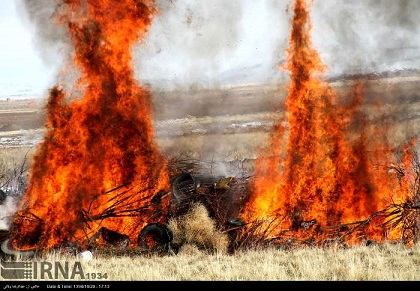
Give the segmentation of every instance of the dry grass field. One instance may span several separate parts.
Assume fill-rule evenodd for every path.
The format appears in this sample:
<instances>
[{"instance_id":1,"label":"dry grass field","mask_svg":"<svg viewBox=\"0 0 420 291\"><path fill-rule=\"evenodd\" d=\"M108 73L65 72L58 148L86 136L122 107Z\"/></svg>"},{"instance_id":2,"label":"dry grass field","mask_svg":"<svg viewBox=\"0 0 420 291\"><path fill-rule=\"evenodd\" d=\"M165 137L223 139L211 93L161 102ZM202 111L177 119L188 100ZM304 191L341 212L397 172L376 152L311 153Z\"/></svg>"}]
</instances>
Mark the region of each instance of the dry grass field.
<instances>
[{"instance_id":1,"label":"dry grass field","mask_svg":"<svg viewBox=\"0 0 420 291\"><path fill-rule=\"evenodd\" d=\"M203 206L198 205L186 216L168 223L174 234L174 241L178 241L181 246L178 252L150 253L133 250L93 250L93 260L84 260L75 255L58 250L32 259L38 262L81 262L84 272L92 274L108 274L99 280L124 281L280 281L420 281L420 246L407 247L397 244L378 244L349 247L283 249L275 246L263 248L241 249L233 253L227 252L228 236L217 228ZM263 148L274 123L285 114L279 106L288 94L283 86L257 86L252 85L227 89L161 92L156 90L153 95L154 118L157 142L168 159L181 158L200 161L207 173L220 177L252 175L255 159ZM389 139L395 147L420 133L420 77L416 75L364 81L364 110L373 124L390 120ZM0 101L0 153L1 185L6 186L22 167L22 162L26 161L21 176L25 180L30 169L31 158L43 136L44 98L17 101ZM353 82L340 80L331 83L338 97L344 96L352 90ZM2 225L6 225L5 208L2 204ZM40 280L50 280L55 278L40 278ZM81 280L77 275L74 280Z\"/></svg>"},{"instance_id":2,"label":"dry grass field","mask_svg":"<svg viewBox=\"0 0 420 291\"><path fill-rule=\"evenodd\" d=\"M99 250L93 253L93 258L86 259L58 250L32 258L39 266L44 262L52 264L59 262L63 267L66 263L72 266L79 262L84 275L77 274L72 278L70 273L50 273L38 273L37 281L51 281L55 280L66 281L155 281L416 281L420 280L420 275L417 271L420 265L420 246L408 248L400 244L383 243L368 246L362 245L349 248L322 248L302 247L290 250L285 250L275 246L271 247L243 249L231 254L226 253L226 236L217 230L203 207L197 204L187 216L178 218L177 227L172 220L169 225L174 231L174 240L185 242L176 254L171 251L165 254L159 253L142 252L134 250ZM183 224L182 232L179 224ZM19 258L24 261L29 258Z\"/></svg>"},{"instance_id":3,"label":"dry grass field","mask_svg":"<svg viewBox=\"0 0 420 291\"><path fill-rule=\"evenodd\" d=\"M135 252L134 250L124 252L120 250L93 252L93 259L82 259L76 255L65 253L59 250L31 259L39 265L43 262L53 263L58 261L63 267L66 263L72 266L79 262L84 275L77 274L71 277L71 273L38 273L36 281L52 281L56 280L67 281L84 281L89 284L93 281L125 281L416 281L420 280L420 275L417 271L420 266L420 249L418 245L411 248L398 244L385 243L367 246L356 246L349 248L318 248L304 247L291 250L286 250L276 247L242 249L233 254L227 254L224 249L226 243L223 233L217 232L202 206L197 206L183 223L187 226L184 233L174 232L174 239L187 240L177 254L171 252L164 254Z\"/></svg>"}]
</instances>

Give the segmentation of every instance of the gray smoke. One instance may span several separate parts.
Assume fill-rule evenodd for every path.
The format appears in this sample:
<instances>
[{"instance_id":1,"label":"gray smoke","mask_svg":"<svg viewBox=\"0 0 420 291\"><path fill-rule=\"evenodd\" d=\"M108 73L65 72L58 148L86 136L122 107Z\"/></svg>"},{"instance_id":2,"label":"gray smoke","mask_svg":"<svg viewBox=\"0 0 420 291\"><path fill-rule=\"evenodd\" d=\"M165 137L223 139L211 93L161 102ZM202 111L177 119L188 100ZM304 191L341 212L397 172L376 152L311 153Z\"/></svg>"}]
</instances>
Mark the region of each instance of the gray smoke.
<instances>
[{"instance_id":1,"label":"gray smoke","mask_svg":"<svg viewBox=\"0 0 420 291\"><path fill-rule=\"evenodd\" d=\"M23 22L29 27L33 33L33 42L40 56L47 65L56 67L58 62L62 61L63 54L68 53L69 45L69 41L64 28L57 24L55 17L56 10L58 6L58 1L54 0L15 0L16 4L17 10L21 17Z\"/></svg>"},{"instance_id":2,"label":"gray smoke","mask_svg":"<svg viewBox=\"0 0 420 291\"><path fill-rule=\"evenodd\" d=\"M137 75L143 80L147 80L154 84L164 85L170 87L209 87L230 84L263 82L274 78L277 72L276 65L279 57L277 49L285 47L287 34L287 19L285 12L285 1L275 0L262 1L242 0L216 0L212 1L200 0L181 0L175 1L159 0L160 14L156 16L147 37L135 50Z\"/></svg>"},{"instance_id":3,"label":"gray smoke","mask_svg":"<svg viewBox=\"0 0 420 291\"><path fill-rule=\"evenodd\" d=\"M159 0L161 12L155 19L146 39L136 50L136 68L140 79L148 80L153 84L175 86L212 86L232 84L275 82L284 77L285 72L280 70L276 66L284 61L290 30L290 20L293 1L271 0L258 1L246 0L213 1L199 0L168 1ZM328 68L328 74L335 75L354 73L366 73L420 68L420 1L416 0L357 0L353 1L335 0L315 0L311 12L313 28L312 35L314 44Z\"/></svg>"},{"instance_id":4,"label":"gray smoke","mask_svg":"<svg viewBox=\"0 0 420 291\"><path fill-rule=\"evenodd\" d=\"M20 200L16 197L12 196L7 196L4 202L0 204L0 230L8 230L13 220L13 216L17 210L18 200Z\"/></svg>"},{"instance_id":5,"label":"gray smoke","mask_svg":"<svg viewBox=\"0 0 420 291\"><path fill-rule=\"evenodd\" d=\"M290 30L290 20L293 1L279 0L212 0L156 0L159 10L147 35L134 49L136 74L140 79L157 86L182 87L207 87L232 84L275 82L284 77L286 73L276 67L284 61ZM358 72L373 72L420 68L420 0L356 0L352 1L338 0L315 0L311 12L313 26L312 35L314 44L328 68L328 74L337 75ZM33 39L41 57L48 64L56 64L68 56L71 46L63 27L56 25L54 17L61 1L55 0L15 0L23 18L31 26L34 33Z\"/></svg>"},{"instance_id":6,"label":"gray smoke","mask_svg":"<svg viewBox=\"0 0 420 291\"><path fill-rule=\"evenodd\" d=\"M412 0L395 1L391 0L366 0L340 1L324 0L315 2L313 9L313 40L324 61L327 65L331 74L359 73L389 71L420 68L420 17L420 1Z\"/></svg>"}]
</instances>

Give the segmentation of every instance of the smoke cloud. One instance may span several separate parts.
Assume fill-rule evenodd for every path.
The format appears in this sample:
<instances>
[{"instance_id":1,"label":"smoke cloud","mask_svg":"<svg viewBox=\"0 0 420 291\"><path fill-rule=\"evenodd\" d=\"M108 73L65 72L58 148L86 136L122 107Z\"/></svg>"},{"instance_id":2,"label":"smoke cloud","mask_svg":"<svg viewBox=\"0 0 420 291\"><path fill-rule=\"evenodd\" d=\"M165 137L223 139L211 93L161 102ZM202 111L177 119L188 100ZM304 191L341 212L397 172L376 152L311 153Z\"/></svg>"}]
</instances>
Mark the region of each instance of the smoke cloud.
<instances>
[{"instance_id":1,"label":"smoke cloud","mask_svg":"<svg viewBox=\"0 0 420 291\"><path fill-rule=\"evenodd\" d=\"M240 0L208 2L209 1L164 1L161 5L162 12L156 19L146 40L136 51L138 57L136 64L139 76L157 84L192 86L198 84L205 86L233 84L274 82L284 78L285 73L276 67L284 61L290 30L290 14L289 7L292 1L269 0L263 1ZM312 9L312 18L313 26L312 35L314 44L328 68L328 75L378 72L420 68L420 22L418 18L420 11L420 2L415 0L394 1L390 0L366 0L346 1L323 0L314 2Z\"/></svg>"},{"instance_id":2,"label":"smoke cloud","mask_svg":"<svg viewBox=\"0 0 420 291\"><path fill-rule=\"evenodd\" d=\"M12 222L13 218L13 216L17 210L18 198L13 196L7 196L6 198L0 206L0 230L8 230Z\"/></svg>"},{"instance_id":3,"label":"smoke cloud","mask_svg":"<svg viewBox=\"0 0 420 291\"><path fill-rule=\"evenodd\" d=\"M206 0L156 0L159 11L147 36L134 49L135 62L134 66L139 79L154 86L185 87L203 86L207 87L234 84L274 82L285 77L286 73L278 69L277 65L284 61L290 30L290 6L293 1L275 0L254 1L250 0L215 0L210 2ZM312 9L313 41L331 75L399 70L420 68L420 2L416 0L364 0L346 1L324 0L314 2ZM54 17L61 2L54 0L16 0L23 19L34 32L33 41L45 63L53 66L61 65L70 52L71 46L63 27L56 25Z\"/></svg>"},{"instance_id":4,"label":"smoke cloud","mask_svg":"<svg viewBox=\"0 0 420 291\"><path fill-rule=\"evenodd\" d=\"M328 66L330 74L343 74L390 71L408 69L420 69L420 20L418 16L420 12L420 2L415 0L394 1L390 0L374 0L336 1L326 0L328 1L315 1L313 9L313 40L324 61Z\"/></svg>"},{"instance_id":5,"label":"smoke cloud","mask_svg":"<svg viewBox=\"0 0 420 291\"><path fill-rule=\"evenodd\" d=\"M25 25L30 28L33 34L33 42L41 58L47 65L55 67L62 64L59 61L57 65L57 58L62 61L63 52L68 52L70 45L69 40L63 27L56 24L55 13L58 5L56 0L39 0L35 1L27 0L15 0L18 13L20 13L21 18Z\"/></svg>"},{"instance_id":6,"label":"smoke cloud","mask_svg":"<svg viewBox=\"0 0 420 291\"><path fill-rule=\"evenodd\" d=\"M182 1L170 1L160 0L159 5L161 13L156 17L146 40L135 49L136 61L136 68L140 79L145 79L152 83L172 87L183 87L200 86L209 87L229 84L265 82L276 77L279 46L285 49L287 37L287 16L285 12L285 1L216 0L211 2L190 0Z\"/></svg>"}]
</instances>

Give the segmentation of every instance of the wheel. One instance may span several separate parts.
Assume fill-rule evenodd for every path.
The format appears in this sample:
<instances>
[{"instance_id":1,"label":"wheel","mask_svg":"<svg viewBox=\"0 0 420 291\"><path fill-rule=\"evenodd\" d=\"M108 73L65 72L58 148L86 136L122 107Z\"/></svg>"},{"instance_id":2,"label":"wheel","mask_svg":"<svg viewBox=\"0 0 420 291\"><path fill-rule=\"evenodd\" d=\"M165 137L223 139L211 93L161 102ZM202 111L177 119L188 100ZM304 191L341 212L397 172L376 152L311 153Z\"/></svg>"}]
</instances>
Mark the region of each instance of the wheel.
<instances>
[{"instance_id":1,"label":"wheel","mask_svg":"<svg viewBox=\"0 0 420 291\"><path fill-rule=\"evenodd\" d=\"M137 242L140 247L148 249L167 248L169 247L169 245L173 238L173 235L166 225L157 223L153 223L147 225L143 228L138 236Z\"/></svg>"},{"instance_id":2,"label":"wheel","mask_svg":"<svg viewBox=\"0 0 420 291\"><path fill-rule=\"evenodd\" d=\"M172 196L171 200L170 211L171 215L177 216L183 214L188 211L189 205L196 196L197 192L196 193L197 187L197 182L191 174L187 173L181 173L174 178L172 182Z\"/></svg>"},{"instance_id":3,"label":"wheel","mask_svg":"<svg viewBox=\"0 0 420 291\"><path fill-rule=\"evenodd\" d=\"M174 198L180 201L187 199L192 195L194 195L197 187L197 183L193 176L189 173L181 173L175 177L172 183L172 194Z\"/></svg>"}]
</instances>

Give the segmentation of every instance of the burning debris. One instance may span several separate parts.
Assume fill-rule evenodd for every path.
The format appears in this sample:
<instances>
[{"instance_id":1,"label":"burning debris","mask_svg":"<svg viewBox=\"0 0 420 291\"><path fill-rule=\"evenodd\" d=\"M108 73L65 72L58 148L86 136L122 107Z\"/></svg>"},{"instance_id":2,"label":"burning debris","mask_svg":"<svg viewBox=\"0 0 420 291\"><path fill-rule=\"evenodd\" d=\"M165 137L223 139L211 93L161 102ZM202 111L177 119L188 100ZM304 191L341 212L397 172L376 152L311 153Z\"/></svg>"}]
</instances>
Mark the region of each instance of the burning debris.
<instances>
[{"instance_id":1,"label":"burning debris","mask_svg":"<svg viewBox=\"0 0 420 291\"><path fill-rule=\"evenodd\" d=\"M398 173L402 184L410 183L417 190L414 201L410 199L400 204L394 203L362 220L345 223L338 222L325 228L316 219L308 220L296 220L292 227L286 228L282 217L278 216L271 220L267 218L251 221L247 221L238 217L244 206L244 199L251 194L251 177L214 177L200 173L200 165L194 160L180 162L180 165L188 161L198 171L194 173L181 172L171 179L173 190L165 195L172 197L164 224L150 222L138 232L137 239L133 241L129 236L115 229L101 228L83 244L71 243L63 244L58 248L63 252L76 255L88 250L101 253L112 247L114 252L130 253L130 251L137 250L143 252L159 252L165 254L169 252L178 252L186 244L197 244L198 248L220 247L232 253L238 249L252 246L275 245L287 248L303 246L335 246L344 245L356 239L367 244L375 240L368 238L369 230L372 226L383 228L384 233L395 231L402 234L401 241L409 246L419 240L419 179L408 178L402 166L392 165L393 172ZM23 218L27 225L28 243L25 248L12 246L8 239L10 232L4 232L2 249L4 253L9 255L32 256L42 250L37 247L41 227L29 229L35 225L42 225L42 220L32 215ZM415 163L416 177L420 177L420 164L413 153L411 162ZM179 191L178 195L186 195L180 204L172 191ZM110 217L103 213L98 219L105 221ZM229 187L216 187L217 184L223 185L229 180ZM120 213L117 206L109 215ZM197 233L203 235L203 239L195 239ZM226 242L224 236L228 238L227 245L221 242ZM170 166L176 168L176 164Z\"/></svg>"},{"instance_id":2,"label":"burning debris","mask_svg":"<svg viewBox=\"0 0 420 291\"><path fill-rule=\"evenodd\" d=\"M154 2L146 0L101 1L61 0L56 8L57 19L66 29L74 45L73 62L81 69L76 91L68 92L58 86L51 89L47 107L46 134L35 156L28 184L10 230L3 238L2 251L9 254L42 251L64 247L75 253L108 246L123 249L134 247L150 250L163 247L165 251L191 241L207 249L213 242L199 228L206 226L209 233L219 240L221 249L235 250L239 247L274 243L282 246L351 244L365 241L402 240L406 245L418 242L420 223L419 191L420 165L411 142L396 161L385 135L386 127L381 129L369 125L363 110L363 87L356 85L350 100L340 100L320 75L325 69L316 50L312 47L310 35L310 14L305 0L295 1L287 69L291 74L289 94L286 100L287 120L281 120L274 126L266 153L258 158L253 175L218 177L203 174L200 162L191 158L167 161L159 151L153 135L150 93L139 85L134 78L130 51L134 43L144 36L156 11ZM200 216L212 219L204 225L193 219ZM69 100L78 91L81 95ZM387 168L391 162L398 166Z\"/></svg>"},{"instance_id":3,"label":"burning debris","mask_svg":"<svg viewBox=\"0 0 420 291\"><path fill-rule=\"evenodd\" d=\"M255 221L254 235L275 239L287 235L307 241L314 238L319 242L330 238L325 230L340 225L354 235L354 230L363 227L363 236L345 236L347 243L357 243L368 238L380 241L387 239L397 240L401 237L399 232L388 232L382 227L388 215L380 215L392 200L402 203L415 193L401 186L395 176L389 174L387 167L378 165L391 163L393 154L391 147L386 137L386 122L381 129L368 124L365 114L361 109L363 102L363 92L361 84L356 86L350 101L338 99L331 87L320 77L325 68L311 42L310 32L311 26L308 0L296 0L293 9L293 16L286 68L290 73L291 78L288 96L285 103L288 128L282 126L283 119L275 126L266 153L258 159L251 193L241 215L244 220L250 222Z\"/></svg>"},{"instance_id":4,"label":"burning debris","mask_svg":"<svg viewBox=\"0 0 420 291\"><path fill-rule=\"evenodd\" d=\"M91 239L90 237L89 246L91 247L98 243L99 246L104 245L109 245L114 246L120 248L124 248L128 247L130 243L130 239L127 235L121 234L115 231L102 227Z\"/></svg>"},{"instance_id":5,"label":"burning debris","mask_svg":"<svg viewBox=\"0 0 420 291\"><path fill-rule=\"evenodd\" d=\"M173 216L179 215L188 211L189 206L192 201L196 198L198 194L197 192L197 188L199 184L195 177L189 173L180 173L173 179L172 186L172 191L171 195L172 197L171 206L172 208L171 212Z\"/></svg>"},{"instance_id":6,"label":"burning debris","mask_svg":"<svg viewBox=\"0 0 420 291\"><path fill-rule=\"evenodd\" d=\"M69 242L84 244L101 229L118 229L134 240L151 218L156 222L163 221L168 202L163 200L158 203L149 203L162 192L168 191L169 181L165 160L159 151L153 136L150 94L136 82L133 72L131 50L133 45L145 35L155 12L154 1L125 0L121 1L94 1L67 0L56 3L56 20L65 27L74 45L73 60L80 70L75 92L66 92L58 86L51 89L47 107L46 134L35 155L28 185L13 223L11 242L17 248L32 248L49 249L58 247Z\"/></svg>"},{"instance_id":7,"label":"burning debris","mask_svg":"<svg viewBox=\"0 0 420 291\"><path fill-rule=\"evenodd\" d=\"M137 241L138 246L147 249L153 249L162 248L166 251L170 250L170 245L173 239L173 235L171 231L166 224L152 223L143 228L141 232L139 233Z\"/></svg>"}]
</instances>

